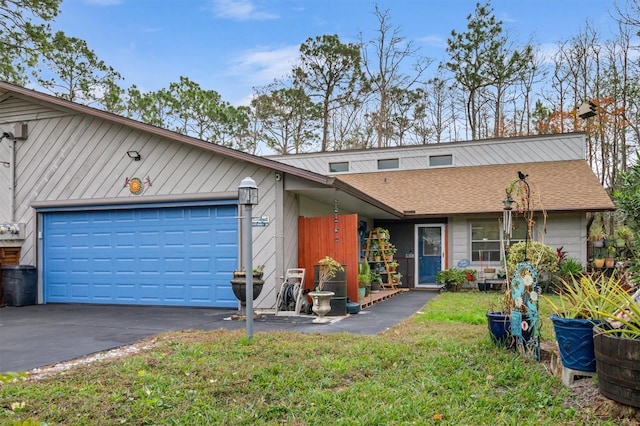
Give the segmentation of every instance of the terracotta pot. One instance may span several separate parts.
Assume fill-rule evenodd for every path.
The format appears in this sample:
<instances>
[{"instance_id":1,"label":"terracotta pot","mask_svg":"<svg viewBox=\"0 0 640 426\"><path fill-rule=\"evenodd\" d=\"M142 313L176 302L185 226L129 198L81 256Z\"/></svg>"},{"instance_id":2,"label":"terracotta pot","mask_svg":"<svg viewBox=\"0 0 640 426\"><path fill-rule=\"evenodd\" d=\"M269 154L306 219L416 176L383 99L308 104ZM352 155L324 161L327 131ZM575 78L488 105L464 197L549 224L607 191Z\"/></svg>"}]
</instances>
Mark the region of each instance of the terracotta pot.
<instances>
[{"instance_id":1,"label":"terracotta pot","mask_svg":"<svg viewBox=\"0 0 640 426\"><path fill-rule=\"evenodd\" d=\"M603 268L605 264L605 259L603 258L595 258L593 262L595 268Z\"/></svg>"}]
</instances>

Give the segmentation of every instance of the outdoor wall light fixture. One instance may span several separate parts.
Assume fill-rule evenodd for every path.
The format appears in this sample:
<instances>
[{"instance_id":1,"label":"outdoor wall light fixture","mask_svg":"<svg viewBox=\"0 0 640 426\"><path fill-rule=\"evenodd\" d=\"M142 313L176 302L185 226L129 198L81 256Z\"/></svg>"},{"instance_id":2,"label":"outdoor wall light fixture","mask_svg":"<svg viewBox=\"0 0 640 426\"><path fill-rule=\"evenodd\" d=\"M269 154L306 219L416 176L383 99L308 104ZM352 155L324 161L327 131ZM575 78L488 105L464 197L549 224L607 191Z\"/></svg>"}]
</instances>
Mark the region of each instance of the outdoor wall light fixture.
<instances>
[{"instance_id":1,"label":"outdoor wall light fixture","mask_svg":"<svg viewBox=\"0 0 640 426\"><path fill-rule=\"evenodd\" d=\"M6 138L11 140L15 140L15 137L13 133L6 131L4 131L0 137L0 141L1 141ZM1 163L4 167L9 168L11 164L8 162L4 161L0 161L0 165Z\"/></svg>"},{"instance_id":2,"label":"outdoor wall light fixture","mask_svg":"<svg viewBox=\"0 0 640 426\"><path fill-rule=\"evenodd\" d=\"M139 161L141 160L141 156L139 152L135 150L130 150L132 151L127 151L127 156L135 161Z\"/></svg>"},{"instance_id":3,"label":"outdoor wall light fixture","mask_svg":"<svg viewBox=\"0 0 640 426\"><path fill-rule=\"evenodd\" d=\"M10 132L4 131L1 136L0 138L0 142L3 139L7 138L8 139L15 140L15 138L14 134Z\"/></svg>"}]
</instances>

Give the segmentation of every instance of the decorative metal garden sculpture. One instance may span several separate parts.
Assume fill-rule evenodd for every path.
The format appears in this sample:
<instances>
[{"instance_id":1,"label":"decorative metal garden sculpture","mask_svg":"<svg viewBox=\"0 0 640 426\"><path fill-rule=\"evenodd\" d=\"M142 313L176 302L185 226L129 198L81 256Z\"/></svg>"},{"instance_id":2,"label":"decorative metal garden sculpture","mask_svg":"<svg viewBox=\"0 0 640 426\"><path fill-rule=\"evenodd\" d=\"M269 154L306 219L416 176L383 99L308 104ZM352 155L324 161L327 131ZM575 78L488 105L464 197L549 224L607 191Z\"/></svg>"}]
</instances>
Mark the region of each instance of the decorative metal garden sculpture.
<instances>
[{"instance_id":1,"label":"decorative metal garden sculpture","mask_svg":"<svg viewBox=\"0 0 640 426\"><path fill-rule=\"evenodd\" d=\"M535 267L529 261L525 261L519 263L514 271L511 283L511 296L513 303L513 307L510 313L511 334L515 341L516 348L522 353L535 359L540 361L540 325L538 309L538 275Z\"/></svg>"},{"instance_id":2,"label":"decorative metal garden sculpture","mask_svg":"<svg viewBox=\"0 0 640 426\"><path fill-rule=\"evenodd\" d=\"M511 182L506 189L506 197L504 201L502 240L504 245L504 236L509 243L513 226L512 217L512 206L515 197L518 210L522 212L527 224L527 230L525 236L524 259L516 265L509 285L511 301L510 322L510 333L518 350L525 355L540 360L540 324L538 308L538 295L540 291L538 284L538 272L535 266L527 259L529 240L534 223L531 205L531 188L526 179L528 175L518 171L518 178ZM505 270L507 265L505 259Z\"/></svg>"}]
</instances>

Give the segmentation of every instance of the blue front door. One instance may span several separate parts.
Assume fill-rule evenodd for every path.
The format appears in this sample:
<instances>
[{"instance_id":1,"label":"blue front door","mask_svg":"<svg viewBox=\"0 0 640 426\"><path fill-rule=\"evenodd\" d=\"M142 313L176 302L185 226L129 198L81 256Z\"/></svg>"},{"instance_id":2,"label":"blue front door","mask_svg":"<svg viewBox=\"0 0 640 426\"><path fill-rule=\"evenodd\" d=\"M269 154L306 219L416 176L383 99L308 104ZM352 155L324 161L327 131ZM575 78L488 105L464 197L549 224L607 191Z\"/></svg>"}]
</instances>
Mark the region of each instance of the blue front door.
<instances>
[{"instance_id":1,"label":"blue front door","mask_svg":"<svg viewBox=\"0 0 640 426\"><path fill-rule=\"evenodd\" d=\"M238 263L238 227L236 204L157 207L46 212L43 216L43 281L45 302L120 304L225 307L237 307L237 302L229 281Z\"/></svg>"},{"instance_id":2,"label":"blue front door","mask_svg":"<svg viewBox=\"0 0 640 426\"><path fill-rule=\"evenodd\" d=\"M416 267L417 287L435 284L435 276L442 267L442 262L444 255L443 243L444 225L416 225L416 252L417 256Z\"/></svg>"}]
</instances>

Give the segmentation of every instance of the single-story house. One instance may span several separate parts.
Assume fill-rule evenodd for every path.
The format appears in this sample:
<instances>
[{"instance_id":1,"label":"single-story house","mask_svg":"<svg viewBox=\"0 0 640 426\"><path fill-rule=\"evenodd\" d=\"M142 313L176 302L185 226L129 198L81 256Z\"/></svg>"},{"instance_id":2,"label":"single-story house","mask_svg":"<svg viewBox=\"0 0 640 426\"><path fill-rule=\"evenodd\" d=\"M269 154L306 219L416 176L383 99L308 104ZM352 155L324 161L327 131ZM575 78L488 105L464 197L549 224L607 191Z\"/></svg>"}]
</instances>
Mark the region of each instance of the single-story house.
<instances>
[{"instance_id":1,"label":"single-story house","mask_svg":"<svg viewBox=\"0 0 640 426\"><path fill-rule=\"evenodd\" d=\"M586 213L613 209L611 201L585 161L585 135L578 133L383 149L273 157L251 155L7 83L0 84L0 262L37 266L38 275L38 302L233 307L238 305L230 286L233 270L242 268L241 211L236 190L244 177L253 177L259 189L259 203L253 207L253 265L264 265L265 287L254 305L259 308L272 308L287 268L307 268L306 288L313 288L313 265L328 254L347 266L348 297L357 301L357 264L362 260L367 231L378 225L389 229L405 274L404 287L427 287L434 281L421 270L429 256L437 256L440 269L466 258L474 265L497 263L493 252L479 257L476 247L483 243L485 252L495 251L495 241L488 241L481 227L495 227L502 210L504 188L519 170L528 174L534 192L540 196L548 215L545 243L563 248L572 256L586 262Z\"/></svg>"}]
</instances>

